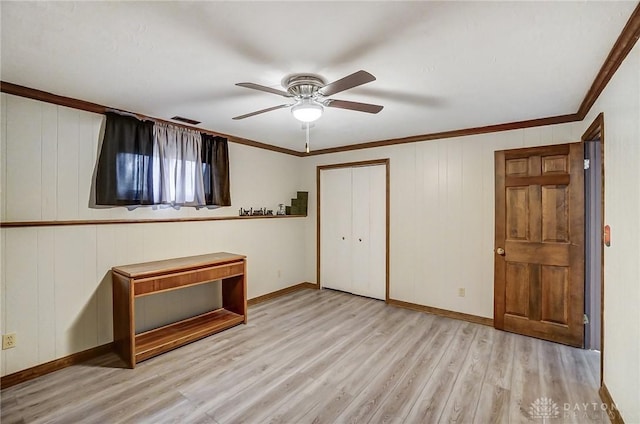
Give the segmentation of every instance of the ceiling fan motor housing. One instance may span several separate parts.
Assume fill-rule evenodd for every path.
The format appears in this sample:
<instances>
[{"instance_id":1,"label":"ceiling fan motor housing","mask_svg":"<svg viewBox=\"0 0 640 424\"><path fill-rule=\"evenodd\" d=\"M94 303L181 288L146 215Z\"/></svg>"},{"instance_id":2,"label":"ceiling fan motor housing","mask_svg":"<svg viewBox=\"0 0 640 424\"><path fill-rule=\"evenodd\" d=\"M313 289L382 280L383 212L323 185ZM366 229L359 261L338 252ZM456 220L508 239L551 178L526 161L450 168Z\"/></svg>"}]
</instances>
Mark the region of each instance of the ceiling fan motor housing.
<instances>
[{"instance_id":1,"label":"ceiling fan motor housing","mask_svg":"<svg viewBox=\"0 0 640 424\"><path fill-rule=\"evenodd\" d=\"M306 74L293 74L283 80L283 85L287 90L291 94L296 98L301 99L306 99L315 98L321 94L317 91L326 85L326 81L319 76Z\"/></svg>"}]
</instances>

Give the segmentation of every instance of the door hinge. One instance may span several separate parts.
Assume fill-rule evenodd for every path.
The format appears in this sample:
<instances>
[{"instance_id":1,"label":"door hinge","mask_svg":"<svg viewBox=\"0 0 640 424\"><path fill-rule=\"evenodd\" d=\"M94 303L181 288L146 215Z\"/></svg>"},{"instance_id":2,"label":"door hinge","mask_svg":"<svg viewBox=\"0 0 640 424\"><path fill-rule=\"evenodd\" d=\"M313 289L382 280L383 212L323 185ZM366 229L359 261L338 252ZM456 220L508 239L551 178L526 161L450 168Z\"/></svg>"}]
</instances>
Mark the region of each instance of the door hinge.
<instances>
[{"instance_id":1,"label":"door hinge","mask_svg":"<svg viewBox=\"0 0 640 424\"><path fill-rule=\"evenodd\" d=\"M589 324L589 318L587 314L584 314L583 317L583 324Z\"/></svg>"},{"instance_id":2,"label":"door hinge","mask_svg":"<svg viewBox=\"0 0 640 424\"><path fill-rule=\"evenodd\" d=\"M590 169L590 159L584 159L584 170L586 170Z\"/></svg>"}]
</instances>

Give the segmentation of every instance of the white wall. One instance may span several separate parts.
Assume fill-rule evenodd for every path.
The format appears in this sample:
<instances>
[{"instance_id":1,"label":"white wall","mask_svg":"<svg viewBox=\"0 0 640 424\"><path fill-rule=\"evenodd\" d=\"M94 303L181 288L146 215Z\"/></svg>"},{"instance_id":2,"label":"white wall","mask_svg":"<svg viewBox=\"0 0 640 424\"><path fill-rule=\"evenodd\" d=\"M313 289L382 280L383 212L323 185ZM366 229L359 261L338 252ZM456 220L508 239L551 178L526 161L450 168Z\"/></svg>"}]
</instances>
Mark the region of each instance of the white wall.
<instances>
[{"instance_id":1,"label":"white wall","mask_svg":"<svg viewBox=\"0 0 640 424\"><path fill-rule=\"evenodd\" d=\"M605 223L611 226L612 238L610 247L605 247L604 340L604 382L618 406L624 420L629 423L640 423L640 183L640 43L638 43L620 67L583 122L583 131L589 126L600 112L604 112L605 182Z\"/></svg>"},{"instance_id":2,"label":"white wall","mask_svg":"<svg viewBox=\"0 0 640 424\"><path fill-rule=\"evenodd\" d=\"M558 125L408 144L308 157L303 159L305 180L302 185L315 188L310 193L309 218L306 223L307 257L306 266L307 280L315 281L316 269L315 257L316 209L316 166L390 157L390 239L390 298L398 300L485 317L493 318L494 177L494 151L505 149L580 141L582 124L572 123ZM466 288L466 297L458 297L458 288Z\"/></svg>"},{"instance_id":3,"label":"white wall","mask_svg":"<svg viewBox=\"0 0 640 424\"><path fill-rule=\"evenodd\" d=\"M112 341L111 284L108 272L111 266L218 251L227 251L248 255L248 297L252 298L304 281L305 218L290 218L200 222L3 228L1 232L1 333L17 332L17 348L2 351L1 374L4 375ZM1 208L2 221L78 220L155 218L227 215L237 215L239 207L276 207L278 203L288 203L298 190L304 190L299 178L301 162L295 157L230 143L231 194L233 207L214 210L139 208L131 212L124 208L88 209L91 179L97 154L97 147L103 116L9 95L1 94L0 156ZM177 292L166 295L151 296L138 303L139 328L149 328L172 318L196 313L211 306L218 297L216 287L205 285L195 289L195 294Z\"/></svg>"}]
</instances>

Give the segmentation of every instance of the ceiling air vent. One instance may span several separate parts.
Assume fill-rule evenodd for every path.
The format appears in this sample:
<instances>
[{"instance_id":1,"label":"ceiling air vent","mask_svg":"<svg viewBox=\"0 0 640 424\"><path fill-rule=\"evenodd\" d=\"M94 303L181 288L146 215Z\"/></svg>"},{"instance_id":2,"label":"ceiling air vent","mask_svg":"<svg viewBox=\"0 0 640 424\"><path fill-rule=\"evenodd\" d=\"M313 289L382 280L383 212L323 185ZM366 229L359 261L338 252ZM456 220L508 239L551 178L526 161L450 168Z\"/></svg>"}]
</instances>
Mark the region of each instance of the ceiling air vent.
<instances>
[{"instance_id":1,"label":"ceiling air vent","mask_svg":"<svg viewBox=\"0 0 640 424\"><path fill-rule=\"evenodd\" d=\"M191 119L179 116L175 116L170 119L174 120L179 121L193 125L197 125L201 123L201 121L198 121Z\"/></svg>"}]
</instances>

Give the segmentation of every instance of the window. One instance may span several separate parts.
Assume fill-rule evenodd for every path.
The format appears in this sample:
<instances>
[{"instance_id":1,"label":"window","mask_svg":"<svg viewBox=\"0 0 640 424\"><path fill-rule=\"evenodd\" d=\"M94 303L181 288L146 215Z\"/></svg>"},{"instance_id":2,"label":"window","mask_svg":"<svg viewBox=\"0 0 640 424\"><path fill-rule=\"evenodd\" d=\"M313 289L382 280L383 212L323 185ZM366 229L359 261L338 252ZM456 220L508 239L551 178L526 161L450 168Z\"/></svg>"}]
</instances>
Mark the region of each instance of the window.
<instances>
[{"instance_id":1,"label":"window","mask_svg":"<svg viewBox=\"0 0 640 424\"><path fill-rule=\"evenodd\" d=\"M227 139L200 133L191 129L139 120L133 117L108 112L105 133L98 162L95 185L97 205L160 205L206 207L230 206L230 198Z\"/></svg>"}]
</instances>

